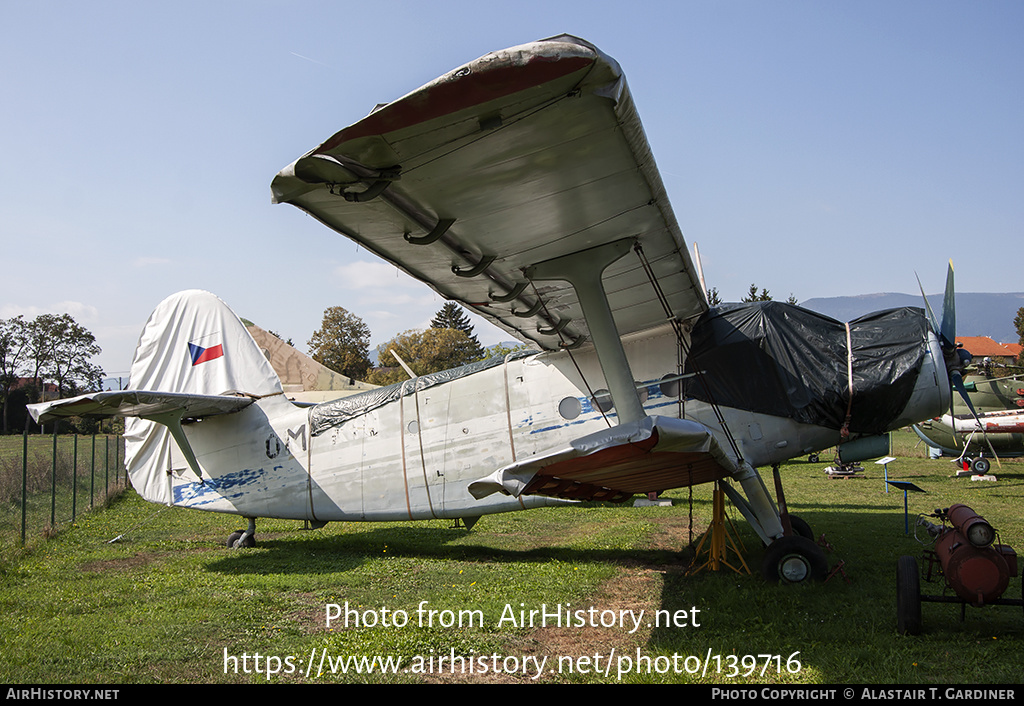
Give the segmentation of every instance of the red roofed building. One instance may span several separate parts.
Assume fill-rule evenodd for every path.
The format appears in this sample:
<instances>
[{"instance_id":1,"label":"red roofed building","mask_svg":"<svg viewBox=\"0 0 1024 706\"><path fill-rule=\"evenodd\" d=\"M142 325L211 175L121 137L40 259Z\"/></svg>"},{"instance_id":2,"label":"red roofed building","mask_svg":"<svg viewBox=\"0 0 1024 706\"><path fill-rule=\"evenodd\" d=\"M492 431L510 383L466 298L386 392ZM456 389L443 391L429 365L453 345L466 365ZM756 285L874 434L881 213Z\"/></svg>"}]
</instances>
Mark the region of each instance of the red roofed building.
<instances>
[{"instance_id":1,"label":"red roofed building","mask_svg":"<svg viewBox=\"0 0 1024 706\"><path fill-rule=\"evenodd\" d=\"M973 356L975 364L980 363L982 358L989 357L994 362L1013 365L1021 352L1021 344L1001 344L988 337L979 336L977 337L957 337L956 341Z\"/></svg>"}]
</instances>

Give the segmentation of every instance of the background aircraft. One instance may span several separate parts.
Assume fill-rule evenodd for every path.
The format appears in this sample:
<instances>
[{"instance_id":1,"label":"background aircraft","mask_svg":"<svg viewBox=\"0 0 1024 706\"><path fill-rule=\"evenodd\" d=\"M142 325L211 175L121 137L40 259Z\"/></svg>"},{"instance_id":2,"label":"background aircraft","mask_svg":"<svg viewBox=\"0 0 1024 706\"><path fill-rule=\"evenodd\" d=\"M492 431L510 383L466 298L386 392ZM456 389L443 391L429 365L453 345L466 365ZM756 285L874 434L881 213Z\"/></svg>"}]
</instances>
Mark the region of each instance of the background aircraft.
<instances>
[{"instance_id":1,"label":"background aircraft","mask_svg":"<svg viewBox=\"0 0 1024 706\"><path fill-rule=\"evenodd\" d=\"M768 548L761 570L768 579L793 582L823 577L827 567L821 548L792 530L776 468L782 461L935 416L950 405L950 382L965 362L952 343L951 269L941 330L915 308L882 312L845 324L786 303L766 302L708 307L617 62L583 40L561 36L485 55L370 113L283 169L272 183L275 202L292 204L482 316L535 349L307 408L293 406L253 340L223 302L202 291L177 294L159 305L142 334L132 370L132 390L33 406L36 418L89 413L130 415L126 459L134 486L147 500L246 516L250 527L228 541L235 546L252 542L256 516L331 521L460 518L471 524L482 515L583 499L623 500L634 495L718 480ZM768 464L776 467L775 501L755 468Z\"/></svg>"},{"instance_id":2,"label":"background aircraft","mask_svg":"<svg viewBox=\"0 0 1024 706\"><path fill-rule=\"evenodd\" d=\"M1024 456L1024 381L1016 377L993 378L983 372L964 377L965 388L970 402L977 414L977 419L963 400L955 399L951 412L915 425L914 430L925 443L947 455L967 459L976 473L987 473L991 464L985 454L1007 457Z\"/></svg>"}]
</instances>

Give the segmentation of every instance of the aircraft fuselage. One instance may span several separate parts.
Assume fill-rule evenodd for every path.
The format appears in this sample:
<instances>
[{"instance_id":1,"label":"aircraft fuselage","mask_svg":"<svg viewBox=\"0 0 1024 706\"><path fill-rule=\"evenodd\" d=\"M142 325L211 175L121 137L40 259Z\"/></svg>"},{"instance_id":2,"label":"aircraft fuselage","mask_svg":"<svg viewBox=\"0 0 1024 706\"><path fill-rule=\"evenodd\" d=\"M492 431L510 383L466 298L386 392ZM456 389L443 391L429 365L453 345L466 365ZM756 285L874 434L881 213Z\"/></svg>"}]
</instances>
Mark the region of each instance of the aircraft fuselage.
<instances>
[{"instance_id":1,"label":"aircraft fuselage","mask_svg":"<svg viewBox=\"0 0 1024 706\"><path fill-rule=\"evenodd\" d=\"M601 369L593 349L508 358L499 364L422 390L421 378L405 381L395 399L315 430L310 408L297 407L279 395L268 397L239 412L186 425L184 429L204 474L201 484L188 469L172 472L168 500L173 504L252 517L275 517L324 521L380 521L470 517L560 503L552 498L495 494L479 500L468 493L468 484L497 469L568 444L574 439L618 424L614 407L607 407L607 392L600 389ZM692 419L705 425L724 441L725 432L709 404L682 396L677 340L668 326L661 330L629 337L623 342L645 414ZM837 429L727 406L720 410L743 458L752 466L764 466L833 446L841 440ZM892 423L893 428L930 415L942 404L940 355L935 341L907 407Z\"/></svg>"}]
</instances>

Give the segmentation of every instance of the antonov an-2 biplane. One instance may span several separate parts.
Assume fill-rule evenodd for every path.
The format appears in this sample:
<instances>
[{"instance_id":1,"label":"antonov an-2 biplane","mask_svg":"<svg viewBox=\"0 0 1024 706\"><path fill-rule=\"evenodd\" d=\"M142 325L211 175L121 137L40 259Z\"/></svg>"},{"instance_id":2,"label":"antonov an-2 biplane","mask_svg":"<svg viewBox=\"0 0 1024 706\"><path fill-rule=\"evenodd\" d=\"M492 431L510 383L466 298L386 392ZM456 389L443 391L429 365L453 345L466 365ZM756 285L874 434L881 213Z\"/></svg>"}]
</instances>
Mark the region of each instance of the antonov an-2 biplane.
<instances>
[{"instance_id":1,"label":"antonov an-2 biplane","mask_svg":"<svg viewBox=\"0 0 1024 706\"><path fill-rule=\"evenodd\" d=\"M719 480L767 546L764 574L790 583L823 576L826 560L814 541L794 533L755 469L933 417L950 406L950 374L962 361L919 309L893 309L844 324L792 305L770 302L709 308L650 150L619 64L583 39L561 36L485 55L372 112L283 169L272 182L273 201L292 204L534 348L308 408L287 401L278 378L237 317L216 296L192 290L160 303L140 336L129 389L33 406L35 418L89 414L128 415L126 461L134 487L149 501L249 517L249 528L228 540L235 545L251 544L257 517L305 519L313 523L460 518L471 524L482 515L588 499L612 500Z\"/></svg>"}]
</instances>

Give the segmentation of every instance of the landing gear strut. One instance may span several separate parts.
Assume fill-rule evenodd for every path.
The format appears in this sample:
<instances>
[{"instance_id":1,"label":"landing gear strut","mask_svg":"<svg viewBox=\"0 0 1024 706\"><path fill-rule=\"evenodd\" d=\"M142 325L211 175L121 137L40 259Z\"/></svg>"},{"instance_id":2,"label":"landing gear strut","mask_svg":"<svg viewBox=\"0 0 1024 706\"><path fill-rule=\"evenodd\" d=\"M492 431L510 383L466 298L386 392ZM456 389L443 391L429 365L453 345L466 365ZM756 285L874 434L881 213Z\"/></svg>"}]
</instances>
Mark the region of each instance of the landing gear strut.
<instances>
[{"instance_id":1,"label":"landing gear strut","mask_svg":"<svg viewBox=\"0 0 1024 706\"><path fill-rule=\"evenodd\" d=\"M813 532L807 522L796 516L789 515L784 497L778 465L773 465L773 472L780 515L782 519L785 535L776 539L768 545L761 566L761 574L768 582L790 584L825 580L828 573L828 562L823 550L815 543Z\"/></svg>"},{"instance_id":2,"label":"landing gear strut","mask_svg":"<svg viewBox=\"0 0 1024 706\"><path fill-rule=\"evenodd\" d=\"M248 518L248 528L245 530L237 530L230 535L225 545L229 548L250 548L256 546L255 533L255 518Z\"/></svg>"}]
</instances>

